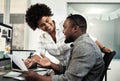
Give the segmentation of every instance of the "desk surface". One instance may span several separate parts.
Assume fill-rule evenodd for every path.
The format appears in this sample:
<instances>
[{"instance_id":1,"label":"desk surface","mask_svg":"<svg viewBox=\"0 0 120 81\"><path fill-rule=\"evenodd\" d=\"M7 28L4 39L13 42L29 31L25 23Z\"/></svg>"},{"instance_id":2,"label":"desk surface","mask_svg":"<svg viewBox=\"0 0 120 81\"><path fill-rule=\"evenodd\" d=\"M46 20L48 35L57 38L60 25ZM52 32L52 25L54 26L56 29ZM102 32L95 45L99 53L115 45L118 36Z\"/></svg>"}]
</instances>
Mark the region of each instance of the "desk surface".
<instances>
[{"instance_id":1,"label":"desk surface","mask_svg":"<svg viewBox=\"0 0 120 81\"><path fill-rule=\"evenodd\" d=\"M3 77L4 73L3 75L0 75L0 81L19 81L13 78L11 78ZM42 69L44 70L36 72L41 75L44 75L48 73L49 71L50 73L50 69L46 70ZM5 70L5 74L11 71L12 70Z\"/></svg>"},{"instance_id":2,"label":"desk surface","mask_svg":"<svg viewBox=\"0 0 120 81\"><path fill-rule=\"evenodd\" d=\"M19 81L11 78L3 78L3 76L0 76L0 81Z\"/></svg>"},{"instance_id":3,"label":"desk surface","mask_svg":"<svg viewBox=\"0 0 120 81\"><path fill-rule=\"evenodd\" d=\"M5 74L1 75L0 76L0 81L19 81L11 78L4 78L3 75ZM7 70L7 71L4 72L7 73L11 70Z\"/></svg>"}]
</instances>

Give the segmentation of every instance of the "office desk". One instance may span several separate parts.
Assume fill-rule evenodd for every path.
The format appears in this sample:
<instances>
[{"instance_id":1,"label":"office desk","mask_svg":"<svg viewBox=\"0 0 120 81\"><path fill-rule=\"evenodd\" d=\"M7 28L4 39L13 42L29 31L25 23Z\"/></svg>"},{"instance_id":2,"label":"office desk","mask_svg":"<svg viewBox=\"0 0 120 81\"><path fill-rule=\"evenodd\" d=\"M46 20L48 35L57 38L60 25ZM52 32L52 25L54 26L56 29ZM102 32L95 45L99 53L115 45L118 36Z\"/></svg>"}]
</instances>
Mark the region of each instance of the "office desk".
<instances>
[{"instance_id":1,"label":"office desk","mask_svg":"<svg viewBox=\"0 0 120 81\"><path fill-rule=\"evenodd\" d=\"M53 70L49 69L45 70L37 71L38 74L42 75L51 74L49 75L53 74ZM7 78L2 76L5 74L1 75L0 76L0 81L19 81L19 80L12 78ZM12 70L5 70L5 73L7 73L11 71ZM22 80L20 81L24 81L26 80Z\"/></svg>"},{"instance_id":2,"label":"office desk","mask_svg":"<svg viewBox=\"0 0 120 81\"><path fill-rule=\"evenodd\" d=\"M4 77L0 75L0 81L19 81L11 78L2 78Z\"/></svg>"},{"instance_id":3,"label":"office desk","mask_svg":"<svg viewBox=\"0 0 120 81\"><path fill-rule=\"evenodd\" d=\"M1 75L0 76L0 81L19 81L11 78L4 78L3 75L5 74ZM5 73L7 73L11 70L5 70Z\"/></svg>"}]
</instances>

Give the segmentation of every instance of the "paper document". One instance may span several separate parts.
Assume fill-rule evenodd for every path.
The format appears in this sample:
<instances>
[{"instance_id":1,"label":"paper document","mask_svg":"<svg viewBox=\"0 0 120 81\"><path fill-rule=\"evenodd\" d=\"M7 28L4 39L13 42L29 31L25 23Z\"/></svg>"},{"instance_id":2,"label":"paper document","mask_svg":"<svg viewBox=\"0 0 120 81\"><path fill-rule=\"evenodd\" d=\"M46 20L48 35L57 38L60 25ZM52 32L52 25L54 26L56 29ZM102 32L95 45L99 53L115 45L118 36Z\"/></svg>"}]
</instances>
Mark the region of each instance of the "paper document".
<instances>
[{"instance_id":1,"label":"paper document","mask_svg":"<svg viewBox=\"0 0 120 81\"><path fill-rule=\"evenodd\" d=\"M8 54L8 55L11 59L11 61L12 59L14 63L23 71L28 71L28 70L23 61L22 58L21 59L18 55L14 55Z\"/></svg>"},{"instance_id":2,"label":"paper document","mask_svg":"<svg viewBox=\"0 0 120 81\"><path fill-rule=\"evenodd\" d=\"M23 73L12 71L11 71L6 74L2 76L5 77L13 77L11 78L16 77L22 74Z\"/></svg>"},{"instance_id":3,"label":"paper document","mask_svg":"<svg viewBox=\"0 0 120 81\"><path fill-rule=\"evenodd\" d=\"M41 54L43 54L48 58L49 58L50 61L56 64L59 64L60 62L57 58L49 53L48 52L46 49L41 49L37 50L35 51L37 52L33 53L41 57L40 53Z\"/></svg>"},{"instance_id":4,"label":"paper document","mask_svg":"<svg viewBox=\"0 0 120 81\"><path fill-rule=\"evenodd\" d=\"M46 51L45 55L48 59L49 58L50 61L56 64L59 64L60 62L57 58L51 55Z\"/></svg>"}]
</instances>

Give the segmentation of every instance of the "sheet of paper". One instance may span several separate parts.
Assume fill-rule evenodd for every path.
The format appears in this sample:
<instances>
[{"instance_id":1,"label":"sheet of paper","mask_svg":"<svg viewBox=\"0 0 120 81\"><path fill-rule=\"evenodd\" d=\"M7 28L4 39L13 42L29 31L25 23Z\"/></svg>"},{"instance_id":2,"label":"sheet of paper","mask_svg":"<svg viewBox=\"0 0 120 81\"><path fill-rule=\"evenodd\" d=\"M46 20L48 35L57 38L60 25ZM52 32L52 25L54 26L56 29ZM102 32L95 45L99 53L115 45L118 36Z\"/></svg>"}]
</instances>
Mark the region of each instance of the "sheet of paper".
<instances>
[{"instance_id":1,"label":"sheet of paper","mask_svg":"<svg viewBox=\"0 0 120 81\"><path fill-rule=\"evenodd\" d=\"M8 54L8 55L19 68L23 71L28 71L28 70L23 61L22 62L22 57L21 59L18 55L14 55Z\"/></svg>"},{"instance_id":2,"label":"sheet of paper","mask_svg":"<svg viewBox=\"0 0 120 81\"><path fill-rule=\"evenodd\" d=\"M47 58L49 58L50 61L56 64L59 64L60 62L58 59L49 53L48 52L46 49L41 49L37 50L34 54L35 54L41 57L40 54L44 54Z\"/></svg>"},{"instance_id":3,"label":"sheet of paper","mask_svg":"<svg viewBox=\"0 0 120 81\"><path fill-rule=\"evenodd\" d=\"M16 77L22 74L23 73L12 71L11 71L6 74L2 76L4 77Z\"/></svg>"},{"instance_id":4,"label":"sheet of paper","mask_svg":"<svg viewBox=\"0 0 120 81\"><path fill-rule=\"evenodd\" d=\"M56 64L59 64L60 62L57 58L51 55L46 51L45 55L48 59L49 58L50 61Z\"/></svg>"},{"instance_id":5,"label":"sheet of paper","mask_svg":"<svg viewBox=\"0 0 120 81\"><path fill-rule=\"evenodd\" d=\"M22 81L25 81L25 78L20 76L16 76L18 77L14 77L14 79Z\"/></svg>"}]
</instances>

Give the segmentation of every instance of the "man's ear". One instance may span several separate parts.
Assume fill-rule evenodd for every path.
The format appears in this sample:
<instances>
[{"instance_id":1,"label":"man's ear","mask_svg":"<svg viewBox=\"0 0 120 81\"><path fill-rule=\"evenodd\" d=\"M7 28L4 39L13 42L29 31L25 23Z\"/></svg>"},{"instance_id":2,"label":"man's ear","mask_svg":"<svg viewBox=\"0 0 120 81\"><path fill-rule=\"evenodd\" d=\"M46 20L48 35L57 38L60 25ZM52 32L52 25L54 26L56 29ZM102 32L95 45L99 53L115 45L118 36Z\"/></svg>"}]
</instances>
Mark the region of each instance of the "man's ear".
<instances>
[{"instance_id":1,"label":"man's ear","mask_svg":"<svg viewBox=\"0 0 120 81\"><path fill-rule=\"evenodd\" d=\"M79 26L75 25L73 28L73 31L76 32L80 30Z\"/></svg>"}]
</instances>

